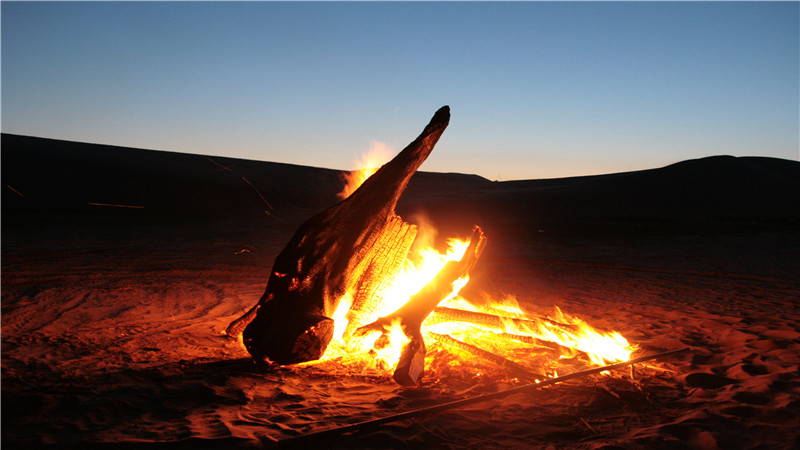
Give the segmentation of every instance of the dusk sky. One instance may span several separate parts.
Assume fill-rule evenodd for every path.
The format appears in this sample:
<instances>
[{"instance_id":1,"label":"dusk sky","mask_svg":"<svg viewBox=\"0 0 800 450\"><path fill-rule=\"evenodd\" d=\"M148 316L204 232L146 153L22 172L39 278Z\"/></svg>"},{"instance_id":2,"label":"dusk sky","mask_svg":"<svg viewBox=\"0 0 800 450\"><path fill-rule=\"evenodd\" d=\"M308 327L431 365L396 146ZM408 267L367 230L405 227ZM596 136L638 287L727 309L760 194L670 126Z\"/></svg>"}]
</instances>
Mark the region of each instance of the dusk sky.
<instances>
[{"instance_id":1,"label":"dusk sky","mask_svg":"<svg viewBox=\"0 0 800 450\"><path fill-rule=\"evenodd\" d=\"M48 3L3 1L2 6L2 131L7 133L153 149L281 162L351 170L353 158L377 142L398 151L416 137L439 106L451 105L451 124L421 171L476 173L492 180L544 178L625 171L658 167L682 160L720 154L800 159L800 11L798 2L666 3L334 3L220 2Z\"/></svg>"}]
</instances>

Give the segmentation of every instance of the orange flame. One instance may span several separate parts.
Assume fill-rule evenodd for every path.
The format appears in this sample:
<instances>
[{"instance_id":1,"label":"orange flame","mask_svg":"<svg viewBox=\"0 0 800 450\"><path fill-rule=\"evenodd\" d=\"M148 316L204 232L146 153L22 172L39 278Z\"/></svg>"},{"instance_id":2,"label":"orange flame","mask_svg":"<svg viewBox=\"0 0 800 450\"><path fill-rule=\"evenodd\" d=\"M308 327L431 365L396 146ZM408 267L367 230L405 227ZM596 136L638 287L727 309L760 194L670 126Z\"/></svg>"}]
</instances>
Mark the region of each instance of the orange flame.
<instances>
[{"instance_id":1,"label":"orange flame","mask_svg":"<svg viewBox=\"0 0 800 450\"><path fill-rule=\"evenodd\" d=\"M428 331L453 338L488 351L512 361L516 360L521 349L545 345L550 351L557 348L560 353L540 373L556 376L559 358L572 358L579 354L585 355L593 364L601 365L629 360L636 346L632 345L617 331L603 332L595 329L583 320L566 314L557 308L551 316L545 317L532 315L524 311L513 296L498 300L491 299L478 306L457 294L468 281L468 277L455 282L452 293L439 304L444 307L483 314L492 318L488 323L452 322L430 320L423 323L423 332ZM361 323L368 323L396 311L438 274L447 262L461 260L469 244L467 240L449 239L447 252L441 253L432 246L436 231L423 220L418 223L419 229L416 240L401 272L387 291L377 309L368 317L356 316ZM333 316L335 326L333 338L321 360L337 360L345 364L355 364L365 368L390 370L395 366L408 339L399 323L394 323L386 333L372 333L362 337L351 337L345 342L343 335L348 323L352 299L350 294L344 294ZM378 169L353 172L347 178L348 184L339 196L345 198ZM370 152L362 158L361 165L367 165L387 149L384 145L373 142ZM448 365L457 367L461 362L454 359Z\"/></svg>"},{"instance_id":2,"label":"orange flame","mask_svg":"<svg viewBox=\"0 0 800 450\"><path fill-rule=\"evenodd\" d=\"M517 306L514 298L477 307L462 298L457 298L442 305L448 307L494 315L501 317L499 327L487 324L479 325L456 323L438 323L425 329L441 334L449 333L455 337L461 337L467 341L480 341L482 346L490 347L499 354L509 355L513 346L497 335L501 334L556 344L561 349L560 358L572 358L579 352L586 355L593 364L602 365L630 360L630 354L638 348L630 343L617 331L605 332L595 329L582 319L565 314L557 306L552 317L532 317Z\"/></svg>"},{"instance_id":3,"label":"orange flame","mask_svg":"<svg viewBox=\"0 0 800 450\"><path fill-rule=\"evenodd\" d=\"M348 198L354 192L372 175L384 164L389 161L393 153L390 147L383 143L375 141L370 142L370 149L355 160L355 169L342 175L345 182L344 189L336 196L341 200Z\"/></svg>"},{"instance_id":4,"label":"orange flame","mask_svg":"<svg viewBox=\"0 0 800 450\"><path fill-rule=\"evenodd\" d=\"M449 239L448 248L443 254L431 247L426 247L419 251L419 260L416 264L407 259L404 269L394 280L376 311L362 322L368 323L393 312L401 307L416 293L435 277L447 262L460 260L470 243L457 239ZM362 338L351 338L349 342L344 342L343 334L348 322L346 317L352 304L351 294L344 294L332 317L334 321L334 337L322 359L325 360L342 358L346 355L361 354L369 357L388 367L393 367L399 359L402 348L408 341L399 323L393 323L389 331L389 345L385 346L380 345L375 349L379 334L375 333ZM467 282L466 278L454 282L454 289L448 298L454 297ZM374 350L371 355L369 350Z\"/></svg>"}]
</instances>

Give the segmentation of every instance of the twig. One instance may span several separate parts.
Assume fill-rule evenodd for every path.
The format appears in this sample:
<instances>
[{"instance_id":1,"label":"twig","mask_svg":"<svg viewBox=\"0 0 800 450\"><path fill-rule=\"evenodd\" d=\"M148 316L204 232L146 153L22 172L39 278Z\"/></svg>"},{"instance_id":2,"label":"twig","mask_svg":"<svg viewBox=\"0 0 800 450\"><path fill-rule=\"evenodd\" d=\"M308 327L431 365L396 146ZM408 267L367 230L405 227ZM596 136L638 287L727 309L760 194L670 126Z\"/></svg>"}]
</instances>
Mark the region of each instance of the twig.
<instances>
[{"instance_id":1,"label":"twig","mask_svg":"<svg viewBox=\"0 0 800 450\"><path fill-rule=\"evenodd\" d=\"M597 434L597 432L586 420L579 416L575 415L572 416L575 417L579 419L593 434Z\"/></svg>"},{"instance_id":2,"label":"twig","mask_svg":"<svg viewBox=\"0 0 800 450\"><path fill-rule=\"evenodd\" d=\"M384 424L415 417L421 415L442 411L466 405L504 397L512 394L533 391L549 385L602 372L625 367L645 361L659 359L688 351L688 347L680 349L644 356L627 361L576 372L537 383L533 383L501 391L449 402L425 408L410 411L386 417L321 431L284 439L277 442L277 446L288 446L301 444L327 437L336 436L379 426Z\"/></svg>"},{"instance_id":3,"label":"twig","mask_svg":"<svg viewBox=\"0 0 800 450\"><path fill-rule=\"evenodd\" d=\"M435 432L432 430L424 426L424 425L414 418L412 418L412 420L416 426L417 426L424 430L430 434L442 440L442 441L446 441L449 439L440 433Z\"/></svg>"},{"instance_id":4,"label":"twig","mask_svg":"<svg viewBox=\"0 0 800 450\"><path fill-rule=\"evenodd\" d=\"M264 211L266 215L276 218L276 216L269 211L274 209L271 205L262 194L245 176L241 176L241 179L249 185L259 196L268 208L269 209ZM211 157L205 156L206 159L223 170L233 173L233 171L231 168L235 165L228 166L224 166L213 159Z\"/></svg>"},{"instance_id":5,"label":"twig","mask_svg":"<svg viewBox=\"0 0 800 450\"><path fill-rule=\"evenodd\" d=\"M597 384L597 386L613 397L620 400L620 396L609 388L603 384Z\"/></svg>"},{"instance_id":6,"label":"twig","mask_svg":"<svg viewBox=\"0 0 800 450\"><path fill-rule=\"evenodd\" d=\"M144 206L136 205L111 204L106 203L92 202L88 202L89 205L97 206L114 207L123 208L138 209L142 209L146 208Z\"/></svg>"},{"instance_id":7,"label":"twig","mask_svg":"<svg viewBox=\"0 0 800 450\"><path fill-rule=\"evenodd\" d=\"M22 193L11 186L7 184L6 186L11 190L20 196L24 198L24 195Z\"/></svg>"},{"instance_id":8,"label":"twig","mask_svg":"<svg viewBox=\"0 0 800 450\"><path fill-rule=\"evenodd\" d=\"M246 182L259 196L269 209L272 210L273 208L271 205L256 187L244 176L241 176L242 180ZM266 214L274 217L269 211L265 211Z\"/></svg>"},{"instance_id":9,"label":"twig","mask_svg":"<svg viewBox=\"0 0 800 450\"><path fill-rule=\"evenodd\" d=\"M233 172L231 168L234 166L233 164L229 166L224 166L208 156L204 156L204 158L220 168L222 170L228 171L229 172Z\"/></svg>"}]
</instances>

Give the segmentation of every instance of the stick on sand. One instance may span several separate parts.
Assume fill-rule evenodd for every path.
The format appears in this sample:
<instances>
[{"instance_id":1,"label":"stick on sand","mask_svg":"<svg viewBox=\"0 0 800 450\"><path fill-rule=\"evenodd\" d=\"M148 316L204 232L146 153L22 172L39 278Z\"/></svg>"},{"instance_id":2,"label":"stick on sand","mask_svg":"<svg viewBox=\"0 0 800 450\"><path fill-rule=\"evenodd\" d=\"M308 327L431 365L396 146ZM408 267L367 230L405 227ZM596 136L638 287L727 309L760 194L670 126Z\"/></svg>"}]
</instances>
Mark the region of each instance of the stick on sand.
<instances>
[{"instance_id":1,"label":"stick on sand","mask_svg":"<svg viewBox=\"0 0 800 450\"><path fill-rule=\"evenodd\" d=\"M644 356L627 361L576 372L562 376L501 391L477 396L410 411L382 418L367 421L345 426L302 435L277 441L276 446L291 446L304 444L319 439L364 430L388 423L411 418L430 413L437 412L466 405L503 397L516 393L527 392L561 382L602 372L630 366L641 362L660 359L690 350L686 347L680 349Z\"/></svg>"}]
</instances>

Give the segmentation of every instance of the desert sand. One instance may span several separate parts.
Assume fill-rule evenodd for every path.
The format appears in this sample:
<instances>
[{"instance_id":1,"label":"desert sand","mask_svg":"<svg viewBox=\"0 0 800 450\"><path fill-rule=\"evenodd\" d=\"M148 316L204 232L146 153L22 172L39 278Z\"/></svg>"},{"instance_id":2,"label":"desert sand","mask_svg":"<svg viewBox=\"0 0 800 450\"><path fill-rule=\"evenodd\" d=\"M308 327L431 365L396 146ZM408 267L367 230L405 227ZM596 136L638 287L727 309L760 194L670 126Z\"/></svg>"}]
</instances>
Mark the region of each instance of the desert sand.
<instances>
[{"instance_id":1,"label":"desert sand","mask_svg":"<svg viewBox=\"0 0 800 450\"><path fill-rule=\"evenodd\" d=\"M254 364L240 343L223 335L225 327L261 297L274 258L303 220L335 203L342 182L338 171L271 163L104 146L2 135L2 444L7 448L77 447L248 448L291 443L294 437L525 384L490 364L454 370L430 366L419 388L402 388L385 373L356 371L333 362L309 366L266 367ZM301 444L311 448L693 448L706 449L797 448L800 444L800 163L777 159L718 156L637 172L548 180L493 182L474 175L417 173L397 210L405 219L432 221L442 237L467 234L474 223L484 228L490 242L465 292L465 297L514 296L526 311L547 315L555 306L602 329L617 331L639 347L634 356L690 347L687 353L636 367L634 379L627 370L595 375L542 389Z\"/></svg>"}]
</instances>

